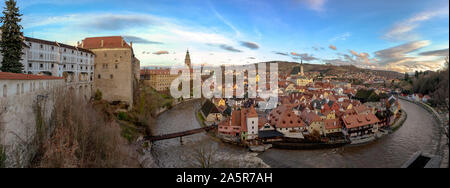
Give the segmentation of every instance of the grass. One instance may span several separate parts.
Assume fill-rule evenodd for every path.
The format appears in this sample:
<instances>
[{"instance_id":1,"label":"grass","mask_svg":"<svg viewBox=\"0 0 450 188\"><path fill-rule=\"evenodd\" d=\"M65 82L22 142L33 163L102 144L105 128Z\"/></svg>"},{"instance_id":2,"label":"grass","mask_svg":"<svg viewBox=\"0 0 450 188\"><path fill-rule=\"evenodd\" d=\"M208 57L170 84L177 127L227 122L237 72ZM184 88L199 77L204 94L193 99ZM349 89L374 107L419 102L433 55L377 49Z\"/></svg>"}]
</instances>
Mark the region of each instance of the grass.
<instances>
[{"instance_id":1,"label":"grass","mask_svg":"<svg viewBox=\"0 0 450 188\"><path fill-rule=\"evenodd\" d=\"M204 123L205 120L202 114L200 113L202 112L197 112L197 119L202 127L205 127L206 125Z\"/></svg>"}]
</instances>

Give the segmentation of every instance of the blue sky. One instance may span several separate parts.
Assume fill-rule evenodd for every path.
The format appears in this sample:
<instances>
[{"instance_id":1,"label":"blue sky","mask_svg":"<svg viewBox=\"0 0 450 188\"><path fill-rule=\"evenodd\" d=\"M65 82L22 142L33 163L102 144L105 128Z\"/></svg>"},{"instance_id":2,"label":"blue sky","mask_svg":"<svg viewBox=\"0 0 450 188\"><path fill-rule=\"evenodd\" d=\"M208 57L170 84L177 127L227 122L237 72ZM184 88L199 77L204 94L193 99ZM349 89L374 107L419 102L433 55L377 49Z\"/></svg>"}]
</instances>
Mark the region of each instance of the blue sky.
<instances>
[{"instance_id":1,"label":"blue sky","mask_svg":"<svg viewBox=\"0 0 450 188\"><path fill-rule=\"evenodd\" d=\"M378 69L395 70L401 72L419 70L436 70L442 66L444 56L448 56L449 40L449 5L447 0L364 0L286 0L282 1L264 0L145 0L128 1L104 0L19 0L18 5L23 15L24 34L28 36L66 43L74 45L85 37L119 35L123 36L133 43L136 55L141 61L141 65L172 65L182 63L187 48L191 51L191 57L194 64L242 64L273 60L296 61L301 58L306 62L313 63L352 64L357 66Z\"/></svg>"}]
</instances>

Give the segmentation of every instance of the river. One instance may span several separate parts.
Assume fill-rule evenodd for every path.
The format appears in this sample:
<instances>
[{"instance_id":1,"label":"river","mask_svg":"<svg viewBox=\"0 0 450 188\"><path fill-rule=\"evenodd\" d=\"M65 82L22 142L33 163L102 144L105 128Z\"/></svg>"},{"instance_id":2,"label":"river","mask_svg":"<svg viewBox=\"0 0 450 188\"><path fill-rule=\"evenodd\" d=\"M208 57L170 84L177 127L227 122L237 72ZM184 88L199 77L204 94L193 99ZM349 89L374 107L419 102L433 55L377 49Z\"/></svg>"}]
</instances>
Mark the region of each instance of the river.
<instances>
[{"instance_id":1,"label":"river","mask_svg":"<svg viewBox=\"0 0 450 188\"><path fill-rule=\"evenodd\" d=\"M320 168L331 167L367 168L372 167L383 167L394 168L399 167L417 151L421 151L443 157L441 167L448 167L448 148L446 136L429 113L417 105L405 101L401 101L402 108L407 112L408 117L403 126L393 133L368 144L357 146L349 146L333 149L309 150L291 150L271 149L257 156L240 147L222 143L204 133L190 136L183 138L183 146L178 139L165 140L154 143L152 154L160 167L198 167L199 156L210 154L213 159L214 167L263 167L267 164L274 168L285 167L303 168L308 167ZM158 117L156 125L153 129L153 133L157 135L171 133L200 127L195 114L200 107L200 101L191 101L180 105L162 114Z\"/></svg>"}]
</instances>

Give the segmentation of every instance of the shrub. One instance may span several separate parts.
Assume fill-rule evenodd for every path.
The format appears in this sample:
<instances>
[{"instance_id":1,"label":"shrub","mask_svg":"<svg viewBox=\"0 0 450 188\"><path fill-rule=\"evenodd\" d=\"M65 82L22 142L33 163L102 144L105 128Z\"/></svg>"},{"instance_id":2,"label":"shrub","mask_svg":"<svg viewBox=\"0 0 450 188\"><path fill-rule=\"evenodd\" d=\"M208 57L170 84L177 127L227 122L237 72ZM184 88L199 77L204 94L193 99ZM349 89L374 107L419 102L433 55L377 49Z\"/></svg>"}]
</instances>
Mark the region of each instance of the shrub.
<instances>
[{"instance_id":1,"label":"shrub","mask_svg":"<svg viewBox=\"0 0 450 188\"><path fill-rule=\"evenodd\" d=\"M102 92L101 91L97 89L96 93L95 91L94 99L98 101L101 100L102 100Z\"/></svg>"},{"instance_id":2,"label":"shrub","mask_svg":"<svg viewBox=\"0 0 450 188\"><path fill-rule=\"evenodd\" d=\"M0 146L0 168L4 168L6 167L5 163L6 159L6 153L3 148L4 147Z\"/></svg>"},{"instance_id":3,"label":"shrub","mask_svg":"<svg viewBox=\"0 0 450 188\"><path fill-rule=\"evenodd\" d=\"M35 159L33 167L56 168L68 168L78 167L83 168L126 167L128 166L135 167L139 166L131 154L135 151L127 146L127 141L120 137L120 126L113 121L108 121L105 114L93 108L92 104L77 100L72 97L62 95L57 97L53 112L53 116L51 124L55 126L52 136L44 141L43 149Z\"/></svg>"},{"instance_id":4,"label":"shrub","mask_svg":"<svg viewBox=\"0 0 450 188\"><path fill-rule=\"evenodd\" d=\"M121 120L126 121L130 121L130 119L127 113L125 112L119 112L118 115L118 119Z\"/></svg>"}]
</instances>

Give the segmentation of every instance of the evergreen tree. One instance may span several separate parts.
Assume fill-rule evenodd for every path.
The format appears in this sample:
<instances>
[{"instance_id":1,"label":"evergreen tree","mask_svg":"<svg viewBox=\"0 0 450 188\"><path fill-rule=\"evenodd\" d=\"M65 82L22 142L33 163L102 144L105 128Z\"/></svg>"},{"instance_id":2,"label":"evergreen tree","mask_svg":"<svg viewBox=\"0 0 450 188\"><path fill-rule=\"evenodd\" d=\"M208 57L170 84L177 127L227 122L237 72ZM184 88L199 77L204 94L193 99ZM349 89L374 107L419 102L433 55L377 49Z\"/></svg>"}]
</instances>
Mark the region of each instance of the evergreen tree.
<instances>
[{"instance_id":1,"label":"evergreen tree","mask_svg":"<svg viewBox=\"0 0 450 188\"><path fill-rule=\"evenodd\" d=\"M0 44L0 52L3 56L1 71L5 72L22 73L23 66L20 61L21 61L22 55L23 33L21 32L22 26L18 24L21 20L21 15L15 1L13 0L6 0L5 2L6 6L3 11L3 15L0 20L3 24L0 29L2 33Z\"/></svg>"}]
</instances>

